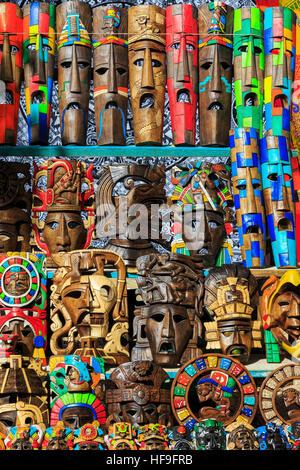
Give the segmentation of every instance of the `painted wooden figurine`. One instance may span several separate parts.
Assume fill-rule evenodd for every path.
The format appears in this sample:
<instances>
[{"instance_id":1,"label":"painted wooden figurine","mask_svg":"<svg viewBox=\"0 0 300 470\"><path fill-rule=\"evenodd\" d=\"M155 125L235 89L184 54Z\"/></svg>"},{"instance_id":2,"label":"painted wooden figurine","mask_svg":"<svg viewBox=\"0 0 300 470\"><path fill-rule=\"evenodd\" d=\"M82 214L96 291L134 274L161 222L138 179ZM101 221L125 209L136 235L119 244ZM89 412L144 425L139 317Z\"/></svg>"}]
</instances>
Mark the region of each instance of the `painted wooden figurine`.
<instances>
[{"instance_id":1,"label":"painted wooden figurine","mask_svg":"<svg viewBox=\"0 0 300 470\"><path fill-rule=\"evenodd\" d=\"M87 423L78 429L74 430L74 450L85 451L92 451L90 450L96 451L105 449L104 444L104 435L103 431L100 426L99 422L96 420L91 423Z\"/></svg>"},{"instance_id":2,"label":"painted wooden figurine","mask_svg":"<svg viewBox=\"0 0 300 470\"><path fill-rule=\"evenodd\" d=\"M286 7L274 7L265 9L264 18L265 65L264 91L265 111L266 127L267 135L282 136L289 138L290 134L292 87L295 71L296 24L296 14L290 9Z\"/></svg>"},{"instance_id":3,"label":"painted wooden figurine","mask_svg":"<svg viewBox=\"0 0 300 470\"><path fill-rule=\"evenodd\" d=\"M165 87L166 83L165 50L166 39L165 36L166 29L165 22L165 10L159 6L146 4L133 6L128 9L128 32L129 76L130 90L133 119L135 141L136 145L161 145L162 141L164 110Z\"/></svg>"},{"instance_id":4,"label":"painted wooden figurine","mask_svg":"<svg viewBox=\"0 0 300 470\"><path fill-rule=\"evenodd\" d=\"M81 1L72 0L59 4L56 8L57 42L58 66L58 91L60 118L62 145L85 145L88 121L91 63L92 43L91 39L92 27L92 21L91 8L89 4Z\"/></svg>"},{"instance_id":5,"label":"painted wooden figurine","mask_svg":"<svg viewBox=\"0 0 300 470\"><path fill-rule=\"evenodd\" d=\"M60 421L55 425L47 428L44 434L42 444L42 450L49 450L56 451L60 450L64 451L73 449L74 444L73 440L74 438L72 429L64 426L62 421Z\"/></svg>"},{"instance_id":6,"label":"painted wooden figurine","mask_svg":"<svg viewBox=\"0 0 300 470\"><path fill-rule=\"evenodd\" d=\"M23 74L23 26L22 11L20 7L13 3L5 2L1 2L0 7L0 103L0 144L15 145L17 138L18 121L21 85Z\"/></svg>"},{"instance_id":7,"label":"painted wooden figurine","mask_svg":"<svg viewBox=\"0 0 300 470\"><path fill-rule=\"evenodd\" d=\"M139 277L137 279L138 288L137 292L142 298L145 305L138 307L135 312L134 329L137 336L137 341L131 357L135 360L149 358L163 367L176 367L179 363L183 363L202 352L198 344L202 331L202 326L199 314L200 314L198 306L202 295L202 262L194 258L178 254L153 254L138 258L137 265ZM146 339L148 343L146 350Z\"/></svg>"},{"instance_id":8,"label":"painted wooden figurine","mask_svg":"<svg viewBox=\"0 0 300 470\"><path fill-rule=\"evenodd\" d=\"M128 82L129 78L128 63L128 23L127 10L123 8L117 8L112 5L96 7L93 11L93 69L94 91L95 110L96 132L98 145L126 145L126 129L128 97Z\"/></svg>"},{"instance_id":9,"label":"painted wooden figurine","mask_svg":"<svg viewBox=\"0 0 300 470\"><path fill-rule=\"evenodd\" d=\"M87 248L91 242L94 226L94 182L92 174L93 164L87 168L85 163L73 160L52 159L44 162L39 166L34 165L33 184L33 193L32 216L33 243L37 250L46 253L48 257L52 257L51 262L58 265L64 264L64 254L73 250Z\"/></svg>"},{"instance_id":10,"label":"painted wooden figurine","mask_svg":"<svg viewBox=\"0 0 300 470\"><path fill-rule=\"evenodd\" d=\"M138 449L136 441L136 431L134 427L131 423L123 422L118 422L111 425L108 430L108 434L105 435L104 439L108 450L136 450Z\"/></svg>"},{"instance_id":11,"label":"painted wooden figurine","mask_svg":"<svg viewBox=\"0 0 300 470\"><path fill-rule=\"evenodd\" d=\"M205 337L207 341L207 349L221 349L222 353L240 360L244 363L248 362L252 347L261 348L261 322L255 319L253 315L258 303L258 285L256 279L251 273L249 269L238 263L228 265L224 265L221 267L215 267L211 269L205 279L204 290L203 306L206 310L213 321L204 322L205 330Z\"/></svg>"},{"instance_id":12,"label":"painted wooden figurine","mask_svg":"<svg viewBox=\"0 0 300 470\"><path fill-rule=\"evenodd\" d=\"M153 423L161 424L168 427L173 424L170 402L170 391L168 385L168 374L159 366L150 361L136 361L126 363L114 369L110 376L111 386L106 389L105 400L107 408L108 414L106 425L110 425L114 423L121 422L129 423L135 427Z\"/></svg>"},{"instance_id":13,"label":"painted wooden figurine","mask_svg":"<svg viewBox=\"0 0 300 470\"><path fill-rule=\"evenodd\" d=\"M193 5L175 4L166 7L166 48L167 70L167 83L173 139L173 145L195 145L196 123L196 117L198 90L198 45L197 41L198 27L198 11Z\"/></svg>"},{"instance_id":14,"label":"painted wooden figurine","mask_svg":"<svg viewBox=\"0 0 300 470\"><path fill-rule=\"evenodd\" d=\"M241 252L243 263L248 268L265 267L266 241L266 221L261 180L260 146L259 131L252 127L248 128L235 128L230 131L231 166L234 200Z\"/></svg>"},{"instance_id":15,"label":"painted wooden figurine","mask_svg":"<svg viewBox=\"0 0 300 470\"><path fill-rule=\"evenodd\" d=\"M270 135L261 139L261 160L262 182L265 210L274 261L276 267L290 267L297 266L297 249L295 223L295 216L294 189L292 177L291 154L289 143L289 138L282 136L274 136Z\"/></svg>"},{"instance_id":16,"label":"painted wooden figurine","mask_svg":"<svg viewBox=\"0 0 300 470\"><path fill-rule=\"evenodd\" d=\"M269 279L266 280L262 287L262 300L261 307L263 318L263 325L265 332L266 358L268 362L281 362L280 352L284 352L288 356L297 360L300 356L300 314L299 310L300 294L300 275L297 270L291 270L285 272L281 278L272 275Z\"/></svg>"},{"instance_id":17,"label":"painted wooden figurine","mask_svg":"<svg viewBox=\"0 0 300 470\"><path fill-rule=\"evenodd\" d=\"M233 67L232 66L232 49L233 8L221 1L214 0L200 6L198 12L199 40L199 142L201 146L228 146L228 133L230 128L231 110L232 80Z\"/></svg>"},{"instance_id":18,"label":"painted wooden figurine","mask_svg":"<svg viewBox=\"0 0 300 470\"><path fill-rule=\"evenodd\" d=\"M43 436L43 429L35 424L33 425L25 424L27 425L21 425L11 428L10 432L3 442L5 442L6 450L21 451L26 451L39 450L42 444Z\"/></svg>"},{"instance_id":19,"label":"painted wooden figurine","mask_svg":"<svg viewBox=\"0 0 300 470\"><path fill-rule=\"evenodd\" d=\"M5 253L15 251L30 252L31 214L31 197L30 184L31 180L30 165L26 163L12 162L8 162L0 161L0 253Z\"/></svg>"},{"instance_id":20,"label":"painted wooden figurine","mask_svg":"<svg viewBox=\"0 0 300 470\"><path fill-rule=\"evenodd\" d=\"M201 421L195 424L193 434L194 432L194 445L196 450L226 450L226 435L224 425L219 421L213 418L209 418Z\"/></svg>"},{"instance_id":21,"label":"painted wooden figurine","mask_svg":"<svg viewBox=\"0 0 300 470\"><path fill-rule=\"evenodd\" d=\"M23 6L23 52L26 104L29 144L48 144L48 138L51 114L52 94L54 83L55 36L55 6L51 4L39 2L34 2Z\"/></svg>"},{"instance_id":22,"label":"painted wooden figurine","mask_svg":"<svg viewBox=\"0 0 300 470\"><path fill-rule=\"evenodd\" d=\"M45 352L47 344L47 323L46 319L47 297L47 278L44 268L45 256L41 254L21 253L14 252L0 255L0 333L6 335L16 335L15 354L20 354L27 357L33 357L41 360L44 366L46 363Z\"/></svg>"},{"instance_id":23,"label":"painted wooden figurine","mask_svg":"<svg viewBox=\"0 0 300 470\"><path fill-rule=\"evenodd\" d=\"M139 427L137 432L137 436L138 450L169 450L168 443L168 431L166 426L159 424L155 424L151 423Z\"/></svg>"},{"instance_id":24,"label":"painted wooden figurine","mask_svg":"<svg viewBox=\"0 0 300 470\"><path fill-rule=\"evenodd\" d=\"M225 428L226 434L226 446L227 450L235 450L239 451L243 450L247 451L252 450L259 450L259 443L256 435L255 434L255 428L248 423L244 423L236 421Z\"/></svg>"},{"instance_id":25,"label":"painted wooden figurine","mask_svg":"<svg viewBox=\"0 0 300 470\"><path fill-rule=\"evenodd\" d=\"M135 267L137 258L144 254L152 253L156 251L151 241L162 243L161 228L161 222L153 223L154 216L159 221L158 211L152 212L153 208L166 202L165 184L166 182L165 167L156 165L123 163L114 165L103 165L100 171L96 197L97 213L97 226L96 230L97 238L110 238L105 248L116 252L121 255L127 265ZM119 185L119 192L116 190Z\"/></svg>"},{"instance_id":26,"label":"painted wooden figurine","mask_svg":"<svg viewBox=\"0 0 300 470\"><path fill-rule=\"evenodd\" d=\"M263 127L263 114L264 58L263 20L264 15L261 9L253 7L244 7L234 10L234 34L233 38L234 76L235 99L238 127L251 127L259 131L259 136L262 137Z\"/></svg>"},{"instance_id":27,"label":"painted wooden figurine","mask_svg":"<svg viewBox=\"0 0 300 470\"><path fill-rule=\"evenodd\" d=\"M53 354L60 355L77 354L81 356L100 356L109 364L116 365L129 360L128 340L128 314L125 264L121 257L112 251L100 250L78 250L64 256L65 263L62 269L57 270L53 278L53 288L51 296L51 308L52 334L50 342L50 347ZM110 269L116 277L112 279L105 274L104 269Z\"/></svg>"},{"instance_id":28,"label":"painted wooden figurine","mask_svg":"<svg viewBox=\"0 0 300 470\"><path fill-rule=\"evenodd\" d=\"M174 238L171 246L172 252L188 255L196 255L201 258L205 267L217 265L231 262L230 256L232 255L231 245L226 238L232 231L232 212L233 200L231 192L231 178L229 165L221 163L216 165L208 162L189 163L187 168L173 167L171 171L171 182L175 186L171 198L175 203L173 218L173 223L171 229Z\"/></svg>"}]
</instances>

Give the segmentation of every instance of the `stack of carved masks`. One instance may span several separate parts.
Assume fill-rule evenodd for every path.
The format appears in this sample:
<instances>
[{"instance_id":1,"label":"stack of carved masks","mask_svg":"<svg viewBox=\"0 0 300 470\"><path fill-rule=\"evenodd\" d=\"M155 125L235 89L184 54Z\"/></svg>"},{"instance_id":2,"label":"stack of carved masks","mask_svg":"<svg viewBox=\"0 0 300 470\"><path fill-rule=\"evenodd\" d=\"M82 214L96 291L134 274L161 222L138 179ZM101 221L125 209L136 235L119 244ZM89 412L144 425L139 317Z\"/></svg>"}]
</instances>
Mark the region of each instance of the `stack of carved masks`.
<instances>
[{"instance_id":1,"label":"stack of carved masks","mask_svg":"<svg viewBox=\"0 0 300 470\"><path fill-rule=\"evenodd\" d=\"M34 247L52 257L54 264L64 264L64 253L77 249L84 249L90 245L94 227L94 192L92 172L92 164L88 169L84 162L70 160L54 159L43 162L39 167L35 165L33 179L33 194L32 217L33 243Z\"/></svg>"},{"instance_id":2,"label":"stack of carved masks","mask_svg":"<svg viewBox=\"0 0 300 470\"><path fill-rule=\"evenodd\" d=\"M221 349L222 353L235 358L246 363L249 359L252 347L257 348L261 348L261 322L254 319L253 315L258 302L258 285L256 280L249 270L240 264L236 263L229 265L225 265L211 269L205 279L204 290L203 306L213 321L205 322L205 337L207 341L206 349Z\"/></svg>"},{"instance_id":3,"label":"stack of carved masks","mask_svg":"<svg viewBox=\"0 0 300 470\"><path fill-rule=\"evenodd\" d=\"M128 21L127 10L123 8L116 8L112 6L104 7L101 6L94 9L93 14L93 68L96 132L98 145L126 145L126 128L128 96L128 54L127 50L128 46Z\"/></svg>"},{"instance_id":4,"label":"stack of carved masks","mask_svg":"<svg viewBox=\"0 0 300 470\"><path fill-rule=\"evenodd\" d=\"M85 144L87 130L90 89L90 80L92 45L91 37L92 29L92 21L91 8L88 3L77 1L68 1L62 3L56 7L57 40L58 62L58 91L61 131L62 143L64 145L72 144L81 145Z\"/></svg>"},{"instance_id":5,"label":"stack of carved masks","mask_svg":"<svg viewBox=\"0 0 300 470\"><path fill-rule=\"evenodd\" d=\"M164 112L164 103L166 79L165 54L166 39L165 34L166 30L165 17L166 13L164 9L154 5L137 5L128 9L128 46L129 78L135 140L136 145L161 145L162 141L162 136Z\"/></svg>"},{"instance_id":6,"label":"stack of carved masks","mask_svg":"<svg viewBox=\"0 0 300 470\"><path fill-rule=\"evenodd\" d=\"M30 168L29 164L22 164L17 162L11 163L0 162L0 253L6 253L12 251L30 251L29 240L30 242L31 220L30 216L31 210L31 193L29 189L30 185Z\"/></svg>"},{"instance_id":7,"label":"stack of carved masks","mask_svg":"<svg viewBox=\"0 0 300 470\"><path fill-rule=\"evenodd\" d=\"M42 144L47 145L51 114L52 94L54 82L55 35L55 5L46 3L34 2L23 7L23 50L26 104L29 139L29 144Z\"/></svg>"},{"instance_id":8,"label":"stack of carved masks","mask_svg":"<svg viewBox=\"0 0 300 470\"><path fill-rule=\"evenodd\" d=\"M198 46L197 42L198 24L197 9L191 5L176 4L166 7L166 46L167 68L167 82L171 121L174 145L195 145L196 121L196 114L198 90Z\"/></svg>"},{"instance_id":9,"label":"stack of carved masks","mask_svg":"<svg viewBox=\"0 0 300 470\"><path fill-rule=\"evenodd\" d=\"M13 3L3 2L0 6L0 43L1 47L0 56L0 117L1 121L0 136L0 144L15 145L17 137L18 121L20 94L23 70L23 25L22 12L21 8Z\"/></svg>"},{"instance_id":10,"label":"stack of carved masks","mask_svg":"<svg viewBox=\"0 0 300 470\"><path fill-rule=\"evenodd\" d=\"M228 132L230 128L231 110L232 76L232 38L233 16L233 8L222 2L218 1L213 1L201 6L198 11L199 41L199 142L201 146L228 146Z\"/></svg>"},{"instance_id":11,"label":"stack of carved masks","mask_svg":"<svg viewBox=\"0 0 300 470\"><path fill-rule=\"evenodd\" d=\"M230 263L231 247L226 241L226 236L232 232L232 212L233 200L231 192L230 167L226 164L212 164L208 162L196 162L194 166L190 163L187 168L173 167L171 171L171 182L175 187L170 200L175 201L172 229L173 236L172 247L172 252L201 257L204 267L222 264L225 262Z\"/></svg>"},{"instance_id":12,"label":"stack of carved masks","mask_svg":"<svg viewBox=\"0 0 300 470\"><path fill-rule=\"evenodd\" d=\"M136 345L132 353L132 359L153 359L155 363L165 367L173 367L192 358L200 352L198 343L202 330L202 326L199 316L199 304L202 293L202 260L178 254L154 254L138 258L137 263L139 278L137 279L138 285L138 291L145 305L135 308L134 333L136 337Z\"/></svg>"}]
</instances>

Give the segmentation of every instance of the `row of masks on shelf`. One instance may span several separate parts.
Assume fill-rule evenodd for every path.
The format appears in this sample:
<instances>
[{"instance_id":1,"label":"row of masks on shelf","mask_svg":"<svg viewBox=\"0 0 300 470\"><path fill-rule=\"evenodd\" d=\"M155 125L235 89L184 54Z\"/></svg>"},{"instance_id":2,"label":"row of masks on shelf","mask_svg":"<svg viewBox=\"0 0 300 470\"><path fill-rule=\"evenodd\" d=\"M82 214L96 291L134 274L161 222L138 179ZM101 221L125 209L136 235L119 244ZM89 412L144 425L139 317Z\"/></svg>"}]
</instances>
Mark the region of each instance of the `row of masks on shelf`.
<instances>
[{"instance_id":1,"label":"row of masks on shelf","mask_svg":"<svg viewBox=\"0 0 300 470\"><path fill-rule=\"evenodd\" d=\"M49 358L49 372L42 368L40 360L12 354L0 358L0 450L73 450L214 450L218 449L239 450L270 450L299 449L300 436L299 415L299 366L293 364L280 367L266 377L258 394L255 382L247 369L237 360L221 354L210 354L197 356L179 369L171 387L169 375L151 360L127 362L115 368L106 377L103 358L77 355L53 356ZM259 416L258 406L260 410L260 424L255 426L253 420ZM9 344L9 340L1 336L1 343Z\"/></svg>"},{"instance_id":2,"label":"row of masks on shelf","mask_svg":"<svg viewBox=\"0 0 300 470\"><path fill-rule=\"evenodd\" d=\"M267 8L264 12L256 7L233 8L219 1L210 2L198 8L191 5L177 4L163 8L153 5L137 5L127 9L101 5L92 10L88 3L77 1L67 1L56 7L51 4L34 2L21 8L12 3L2 3L0 11L0 31L1 45L0 60L2 100L0 107L1 119L0 143L15 144L16 140L21 83L24 63L25 91L29 140L30 144L47 144L55 73L55 47L57 48L58 94L62 144L85 144L89 108L91 61L93 49L93 74L96 132L98 145L124 145L126 141L126 127L129 85L135 140L136 144L161 145L162 139L165 98L165 89L167 84L174 145L195 145L197 104L199 100L199 144L203 146L227 146L231 119L232 77L234 81L236 118L239 127L254 127L262 138L263 128L263 105L265 109L267 135L287 135L290 130L291 108L296 59L296 14L287 7ZM297 104L292 117L295 139L299 133Z\"/></svg>"}]
</instances>

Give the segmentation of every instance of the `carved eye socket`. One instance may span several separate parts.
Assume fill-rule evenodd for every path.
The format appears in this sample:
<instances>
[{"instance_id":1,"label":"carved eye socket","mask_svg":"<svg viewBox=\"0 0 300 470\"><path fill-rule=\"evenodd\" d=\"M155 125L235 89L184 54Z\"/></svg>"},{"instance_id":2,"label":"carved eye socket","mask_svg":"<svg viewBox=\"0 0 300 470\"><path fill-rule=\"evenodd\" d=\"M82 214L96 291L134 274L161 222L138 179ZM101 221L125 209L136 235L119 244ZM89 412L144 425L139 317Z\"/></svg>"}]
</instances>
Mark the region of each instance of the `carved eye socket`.
<instances>
[{"instance_id":1,"label":"carved eye socket","mask_svg":"<svg viewBox=\"0 0 300 470\"><path fill-rule=\"evenodd\" d=\"M209 61L207 62L203 62L205 63L201 64L201 68L205 70L207 70L211 67L212 63L213 62L209 62Z\"/></svg>"},{"instance_id":2,"label":"carved eye socket","mask_svg":"<svg viewBox=\"0 0 300 470\"><path fill-rule=\"evenodd\" d=\"M254 47L254 52L255 54L259 54L262 53L262 48L261 48L257 46Z\"/></svg>"},{"instance_id":3,"label":"carved eye socket","mask_svg":"<svg viewBox=\"0 0 300 470\"><path fill-rule=\"evenodd\" d=\"M15 53L19 52L19 48L17 46L13 45L11 47L11 53Z\"/></svg>"},{"instance_id":4,"label":"carved eye socket","mask_svg":"<svg viewBox=\"0 0 300 470\"><path fill-rule=\"evenodd\" d=\"M171 47L172 49L179 50L180 48L180 43L173 43Z\"/></svg>"},{"instance_id":5,"label":"carved eye socket","mask_svg":"<svg viewBox=\"0 0 300 470\"><path fill-rule=\"evenodd\" d=\"M95 71L98 73L96 74L100 75L104 75L108 70L109 69L105 67L101 67Z\"/></svg>"},{"instance_id":6,"label":"carved eye socket","mask_svg":"<svg viewBox=\"0 0 300 470\"><path fill-rule=\"evenodd\" d=\"M134 416L136 415L137 411L138 410L132 409L128 409L130 410L126 410L126 414L128 414L128 415L133 417Z\"/></svg>"},{"instance_id":7,"label":"carved eye socket","mask_svg":"<svg viewBox=\"0 0 300 470\"><path fill-rule=\"evenodd\" d=\"M46 223L47 227L48 227L53 230L57 230L57 229L59 225L60 224L56 221L51 221L53 222L48 222Z\"/></svg>"},{"instance_id":8,"label":"carved eye socket","mask_svg":"<svg viewBox=\"0 0 300 470\"><path fill-rule=\"evenodd\" d=\"M161 322L164 320L164 315L159 313L155 313L157 314L153 314L151 317L151 319L153 319L155 321L160 323Z\"/></svg>"},{"instance_id":9,"label":"carved eye socket","mask_svg":"<svg viewBox=\"0 0 300 470\"><path fill-rule=\"evenodd\" d=\"M80 226L80 223L75 221L72 221L68 222L68 227L71 229L75 229Z\"/></svg>"},{"instance_id":10,"label":"carved eye socket","mask_svg":"<svg viewBox=\"0 0 300 470\"><path fill-rule=\"evenodd\" d=\"M267 177L272 181L277 181L278 179L278 174L274 173L272 173Z\"/></svg>"},{"instance_id":11,"label":"carved eye socket","mask_svg":"<svg viewBox=\"0 0 300 470\"><path fill-rule=\"evenodd\" d=\"M42 46L42 49L44 52L52 50L51 49L51 47L50 46L45 44L45 45Z\"/></svg>"},{"instance_id":12,"label":"carved eye socket","mask_svg":"<svg viewBox=\"0 0 300 470\"><path fill-rule=\"evenodd\" d=\"M215 229L219 227L221 225L215 221L209 221L208 223L208 227L211 229Z\"/></svg>"},{"instance_id":13,"label":"carved eye socket","mask_svg":"<svg viewBox=\"0 0 300 470\"><path fill-rule=\"evenodd\" d=\"M135 65L138 67L142 67L143 65L144 60L142 59L138 59L134 62L134 66Z\"/></svg>"},{"instance_id":14,"label":"carved eye socket","mask_svg":"<svg viewBox=\"0 0 300 470\"><path fill-rule=\"evenodd\" d=\"M128 71L126 69L119 67L118 69L117 67L117 71L119 75L123 75Z\"/></svg>"},{"instance_id":15,"label":"carved eye socket","mask_svg":"<svg viewBox=\"0 0 300 470\"><path fill-rule=\"evenodd\" d=\"M78 299L82 296L82 292L80 291L73 291L69 292L63 297L68 298Z\"/></svg>"},{"instance_id":16,"label":"carved eye socket","mask_svg":"<svg viewBox=\"0 0 300 470\"><path fill-rule=\"evenodd\" d=\"M248 50L248 45L243 45L241 46L240 46L238 50L241 52L247 52Z\"/></svg>"},{"instance_id":17,"label":"carved eye socket","mask_svg":"<svg viewBox=\"0 0 300 470\"><path fill-rule=\"evenodd\" d=\"M72 62L70 61L65 61L60 64L62 66L60 67L66 68L70 68L72 64Z\"/></svg>"},{"instance_id":18,"label":"carved eye socket","mask_svg":"<svg viewBox=\"0 0 300 470\"><path fill-rule=\"evenodd\" d=\"M231 68L231 64L227 63L229 62L222 61L221 63L220 61L221 66L225 71Z\"/></svg>"},{"instance_id":19,"label":"carved eye socket","mask_svg":"<svg viewBox=\"0 0 300 470\"><path fill-rule=\"evenodd\" d=\"M252 185L254 189L259 189L260 187L260 183L253 183Z\"/></svg>"},{"instance_id":20,"label":"carved eye socket","mask_svg":"<svg viewBox=\"0 0 300 470\"><path fill-rule=\"evenodd\" d=\"M238 190L240 190L241 191L246 189L246 184L241 184L237 186Z\"/></svg>"},{"instance_id":21,"label":"carved eye socket","mask_svg":"<svg viewBox=\"0 0 300 470\"><path fill-rule=\"evenodd\" d=\"M79 68L84 69L82 68L87 68L89 66L89 62L84 62L84 61L82 62L78 62L78 64L77 64Z\"/></svg>"},{"instance_id":22,"label":"carved eye socket","mask_svg":"<svg viewBox=\"0 0 300 470\"><path fill-rule=\"evenodd\" d=\"M191 50L195 50L195 46L193 44L189 43L187 43L186 46L186 50L191 51Z\"/></svg>"},{"instance_id":23,"label":"carved eye socket","mask_svg":"<svg viewBox=\"0 0 300 470\"><path fill-rule=\"evenodd\" d=\"M185 317L181 315L177 314L173 316L173 319L175 323L179 323L185 320Z\"/></svg>"},{"instance_id":24,"label":"carved eye socket","mask_svg":"<svg viewBox=\"0 0 300 470\"><path fill-rule=\"evenodd\" d=\"M228 338L233 335L233 332L229 331L224 331L226 332L222 332L222 335L227 338Z\"/></svg>"},{"instance_id":25,"label":"carved eye socket","mask_svg":"<svg viewBox=\"0 0 300 470\"><path fill-rule=\"evenodd\" d=\"M289 302L285 301L282 301L278 302L278 305L281 307L285 307L289 306Z\"/></svg>"},{"instance_id":26,"label":"carved eye socket","mask_svg":"<svg viewBox=\"0 0 300 470\"><path fill-rule=\"evenodd\" d=\"M110 286L106 285L102 285L104 286L101 286L100 291L99 291L101 296L106 298L109 299L112 290Z\"/></svg>"}]
</instances>

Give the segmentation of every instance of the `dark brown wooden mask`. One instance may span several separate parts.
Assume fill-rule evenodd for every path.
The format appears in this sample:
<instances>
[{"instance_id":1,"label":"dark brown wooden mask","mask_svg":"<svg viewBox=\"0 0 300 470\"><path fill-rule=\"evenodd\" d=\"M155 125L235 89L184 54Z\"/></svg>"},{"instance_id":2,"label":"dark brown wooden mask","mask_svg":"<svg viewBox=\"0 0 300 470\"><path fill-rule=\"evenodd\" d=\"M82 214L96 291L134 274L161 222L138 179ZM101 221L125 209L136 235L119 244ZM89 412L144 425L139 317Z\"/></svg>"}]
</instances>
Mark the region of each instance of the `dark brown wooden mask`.
<instances>
[{"instance_id":1,"label":"dark brown wooden mask","mask_svg":"<svg viewBox=\"0 0 300 470\"><path fill-rule=\"evenodd\" d=\"M199 96L199 133L200 145L205 146L228 146L228 134L230 126L232 82L232 48L233 8L223 3L215 1L202 5L199 9Z\"/></svg>"},{"instance_id":2,"label":"dark brown wooden mask","mask_svg":"<svg viewBox=\"0 0 300 470\"><path fill-rule=\"evenodd\" d=\"M128 29L129 37L128 41L129 55L129 76L131 101L134 125L135 144L161 145L162 141L162 134L164 111L164 103L166 79L165 60L165 10L155 5L140 5L129 8L128 13Z\"/></svg>"},{"instance_id":3,"label":"dark brown wooden mask","mask_svg":"<svg viewBox=\"0 0 300 470\"><path fill-rule=\"evenodd\" d=\"M127 39L128 23L127 10L110 6L101 7L94 8L93 15L93 46L94 54L93 58L95 113L97 141L98 145L126 145L126 129L128 94L128 43Z\"/></svg>"},{"instance_id":4,"label":"dark brown wooden mask","mask_svg":"<svg viewBox=\"0 0 300 470\"><path fill-rule=\"evenodd\" d=\"M57 44L58 60L58 89L62 144L65 145L71 144L84 145L87 131L88 114L90 81L91 51L92 45L90 36L92 19L91 14L91 9L88 3L77 1L69 1L61 4L56 8L56 14L57 34L58 40Z\"/></svg>"}]
</instances>

